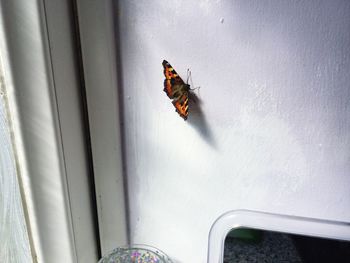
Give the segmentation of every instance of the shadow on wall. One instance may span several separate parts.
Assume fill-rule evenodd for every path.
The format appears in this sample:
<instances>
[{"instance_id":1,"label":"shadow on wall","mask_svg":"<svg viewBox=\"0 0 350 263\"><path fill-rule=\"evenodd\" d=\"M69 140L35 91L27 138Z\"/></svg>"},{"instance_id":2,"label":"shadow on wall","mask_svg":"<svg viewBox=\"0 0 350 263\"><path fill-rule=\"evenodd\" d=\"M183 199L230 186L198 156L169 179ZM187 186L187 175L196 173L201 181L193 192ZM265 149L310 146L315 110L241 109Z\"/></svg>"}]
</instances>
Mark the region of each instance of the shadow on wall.
<instances>
[{"instance_id":1,"label":"shadow on wall","mask_svg":"<svg viewBox=\"0 0 350 263\"><path fill-rule=\"evenodd\" d=\"M207 122L202 110L201 106L202 102L195 93L190 93L189 96L189 104L190 114L187 121L197 131L204 141L206 141L211 147L216 148L216 143L211 130Z\"/></svg>"}]
</instances>

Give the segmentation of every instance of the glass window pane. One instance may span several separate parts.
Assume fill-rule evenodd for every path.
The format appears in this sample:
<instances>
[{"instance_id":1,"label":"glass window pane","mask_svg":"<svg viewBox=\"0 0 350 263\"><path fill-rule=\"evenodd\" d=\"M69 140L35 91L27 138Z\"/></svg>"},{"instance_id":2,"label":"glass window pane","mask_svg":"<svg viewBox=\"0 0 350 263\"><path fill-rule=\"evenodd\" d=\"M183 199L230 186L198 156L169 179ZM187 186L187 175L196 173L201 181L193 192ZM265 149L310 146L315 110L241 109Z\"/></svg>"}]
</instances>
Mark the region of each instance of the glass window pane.
<instances>
[{"instance_id":1,"label":"glass window pane","mask_svg":"<svg viewBox=\"0 0 350 263\"><path fill-rule=\"evenodd\" d=\"M0 245L0 262L23 263L32 262L30 248L21 198L17 175L15 154L12 146L10 128L10 123L8 117L7 104L5 94L4 79L0 69L0 151Z\"/></svg>"}]
</instances>

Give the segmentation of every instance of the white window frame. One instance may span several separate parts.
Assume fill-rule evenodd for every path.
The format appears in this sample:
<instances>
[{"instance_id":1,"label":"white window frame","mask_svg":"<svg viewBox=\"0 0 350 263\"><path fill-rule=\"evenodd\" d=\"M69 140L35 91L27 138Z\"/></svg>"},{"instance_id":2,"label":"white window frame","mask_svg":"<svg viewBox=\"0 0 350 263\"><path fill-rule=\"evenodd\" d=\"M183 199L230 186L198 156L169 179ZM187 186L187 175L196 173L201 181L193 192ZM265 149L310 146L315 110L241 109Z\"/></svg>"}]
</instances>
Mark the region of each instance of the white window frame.
<instances>
[{"instance_id":1,"label":"white window frame","mask_svg":"<svg viewBox=\"0 0 350 263\"><path fill-rule=\"evenodd\" d=\"M120 111L118 88L117 41L116 1L109 0L91 1L77 0L77 8L84 73L91 140L96 191L98 219L102 256L115 248L129 243L127 205L126 180L123 174L123 170Z\"/></svg>"},{"instance_id":2,"label":"white window frame","mask_svg":"<svg viewBox=\"0 0 350 263\"><path fill-rule=\"evenodd\" d=\"M5 0L0 2L0 49L5 77L4 81L9 103L18 162L18 169L21 179L22 197L32 249L33 262L96 262L99 256L98 239L95 228L94 211L91 200L88 159L86 152L86 142L84 138L84 124L80 105L79 82L75 51L73 19L71 2L58 0L48 1Z\"/></svg>"}]
</instances>

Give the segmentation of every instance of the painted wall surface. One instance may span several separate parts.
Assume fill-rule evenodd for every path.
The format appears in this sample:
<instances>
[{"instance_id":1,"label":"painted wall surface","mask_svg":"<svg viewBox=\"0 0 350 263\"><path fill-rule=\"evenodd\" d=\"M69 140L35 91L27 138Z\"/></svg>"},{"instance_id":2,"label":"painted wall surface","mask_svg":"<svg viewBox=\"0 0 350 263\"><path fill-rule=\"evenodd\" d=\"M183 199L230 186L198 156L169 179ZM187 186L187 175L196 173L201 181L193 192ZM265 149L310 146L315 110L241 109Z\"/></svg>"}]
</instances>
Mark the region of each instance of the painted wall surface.
<instances>
[{"instance_id":1,"label":"painted wall surface","mask_svg":"<svg viewBox=\"0 0 350 263\"><path fill-rule=\"evenodd\" d=\"M150 1L121 1L118 11L122 78L121 96L124 102L125 157L129 196L130 220L132 242L153 245L163 250L177 262L205 262L209 230L215 219L225 212L235 209L245 209L350 222L350 73L350 1L248 1L244 0ZM201 86L200 90L194 91L200 101L191 105L189 119L185 122L177 114L163 90L163 59L168 60L184 80L187 68L191 68L194 86Z\"/></svg>"}]
</instances>

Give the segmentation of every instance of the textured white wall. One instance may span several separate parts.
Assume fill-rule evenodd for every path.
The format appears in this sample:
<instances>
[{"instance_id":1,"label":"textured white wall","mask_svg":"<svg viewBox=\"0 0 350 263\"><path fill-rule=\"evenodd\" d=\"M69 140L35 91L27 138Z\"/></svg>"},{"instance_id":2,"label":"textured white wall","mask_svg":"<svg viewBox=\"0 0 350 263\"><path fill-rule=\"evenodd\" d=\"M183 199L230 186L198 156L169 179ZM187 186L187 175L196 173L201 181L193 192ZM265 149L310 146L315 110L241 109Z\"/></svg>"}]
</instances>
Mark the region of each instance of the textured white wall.
<instances>
[{"instance_id":1,"label":"textured white wall","mask_svg":"<svg viewBox=\"0 0 350 263\"><path fill-rule=\"evenodd\" d=\"M119 9L122 75L126 142L126 155L132 242L153 245L165 251L177 262L204 262L206 259L208 232L215 219L227 211L240 208L334 220L350 221L350 150L350 1L219 1L162 1L122 1ZM187 67L192 70L194 85L202 87L197 94L202 102L191 106L189 120L184 121L175 113L172 104L163 91L163 72L161 61L167 59L185 80Z\"/></svg>"}]
</instances>

